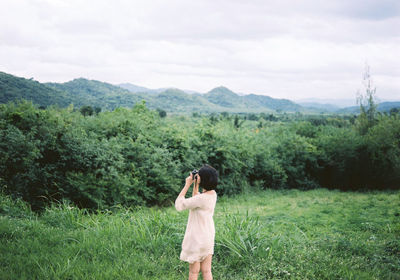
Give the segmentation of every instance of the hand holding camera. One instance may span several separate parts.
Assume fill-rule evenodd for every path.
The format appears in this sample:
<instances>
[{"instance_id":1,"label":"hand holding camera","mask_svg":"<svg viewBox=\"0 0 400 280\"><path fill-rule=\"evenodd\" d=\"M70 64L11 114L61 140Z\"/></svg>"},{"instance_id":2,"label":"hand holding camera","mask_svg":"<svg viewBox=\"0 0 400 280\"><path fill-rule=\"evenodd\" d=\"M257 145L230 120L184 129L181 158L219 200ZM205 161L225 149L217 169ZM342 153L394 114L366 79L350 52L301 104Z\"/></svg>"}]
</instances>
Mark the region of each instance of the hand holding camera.
<instances>
[{"instance_id":1,"label":"hand holding camera","mask_svg":"<svg viewBox=\"0 0 400 280\"><path fill-rule=\"evenodd\" d=\"M192 183L198 179L198 172L195 168L186 179L186 184L190 186Z\"/></svg>"},{"instance_id":2,"label":"hand holding camera","mask_svg":"<svg viewBox=\"0 0 400 280\"><path fill-rule=\"evenodd\" d=\"M190 173L192 174L192 178L193 180L197 180L197 179L198 175L197 177L198 171L199 170L195 169Z\"/></svg>"},{"instance_id":3,"label":"hand holding camera","mask_svg":"<svg viewBox=\"0 0 400 280\"><path fill-rule=\"evenodd\" d=\"M192 196L194 196L198 194L199 192L199 183L198 178L199 180L198 170L194 169L191 173L192 180L194 180L195 184L194 183L193 189Z\"/></svg>"}]
</instances>

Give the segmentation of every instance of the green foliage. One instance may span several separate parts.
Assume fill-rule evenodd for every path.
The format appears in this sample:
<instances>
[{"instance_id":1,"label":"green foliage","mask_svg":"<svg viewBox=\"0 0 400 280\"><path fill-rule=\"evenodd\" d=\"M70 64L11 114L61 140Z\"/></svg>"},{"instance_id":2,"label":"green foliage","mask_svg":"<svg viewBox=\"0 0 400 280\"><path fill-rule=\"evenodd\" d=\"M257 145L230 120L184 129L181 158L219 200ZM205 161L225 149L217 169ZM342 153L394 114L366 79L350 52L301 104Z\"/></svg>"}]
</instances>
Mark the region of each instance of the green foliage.
<instances>
[{"instance_id":1,"label":"green foliage","mask_svg":"<svg viewBox=\"0 0 400 280\"><path fill-rule=\"evenodd\" d=\"M380 188L387 188L385 187L397 188L400 180L400 120L395 116L390 117L386 117L382 119L373 127L369 130L366 136L366 149L371 161L370 177L372 180L371 184Z\"/></svg>"},{"instance_id":2,"label":"green foliage","mask_svg":"<svg viewBox=\"0 0 400 280\"><path fill-rule=\"evenodd\" d=\"M72 104L77 108L90 105L96 113L106 110L113 110L119 107L129 108L144 100L149 108L163 110L167 113L184 113L188 114L195 113L225 113L248 114L245 118L254 120L262 118L269 121L283 120L278 116L286 112L292 113L297 112L319 113L334 112L341 114L358 114L361 109L357 106L339 109L319 105L319 107L304 107L289 100L272 98L268 96L252 94L240 95L224 87L217 87L205 94L190 94L181 90L173 88L154 90L123 84L118 86L98 81L81 78L64 83L40 83L32 79L26 79L0 72L0 103L15 102L22 99L29 100L43 108L53 105L57 105L61 107L66 107ZM380 112L389 112L392 108L400 107L400 102L384 102L368 108L369 98L360 95L361 107L364 106L366 113L371 108ZM375 93L375 89L370 86L366 93Z\"/></svg>"},{"instance_id":3,"label":"green foliage","mask_svg":"<svg viewBox=\"0 0 400 280\"><path fill-rule=\"evenodd\" d=\"M74 102L74 98L62 91L48 86L48 85L40 83L31 79L27 79L16 77L12 75L2 72L0 72L0 104L4 104L9 102L18 101L22 99L29 100L36 104L46 107L53 105L57 105L63 107L67 107L70 103Z\"/></svg>"},{"instance_id":4,"label":"green foliage","mask_svg":"<svg viewBox=\"0 0 400 280\"><path fill-rule=\"evenodd\" d=\"M206 98L211 102L220 106L230 108L236 107L240 107L242 102L242 98L233 92L228 89L224 87L217 87L219 88L215 88L205 95Z\"/></svg>"},{"instance_id":5,"label":"green foliage","mask_svg":"<svg viewBox=\"0 0 400 280\"><path fill-rule=\"evenodd\" d=\"M82 106L80 109L81 114L85 116L90 116L94 114L94 109L90 106Z\"/></svg>"},{"instance_id":6,"label":"green foliage","mask_svg":"<svg viewBox=\"0 0 400 280\"><path fill-rule=\"evenodd\" d=\"M303 111L304 109L299 105L289 100L285 99L275 99L268 96L261 95L249 94L250 95L245 95L243 98L245 103L250 107L263 107L270 108L276 111L277 112L281 112L283 111L288 112L292 112ZM267 110L261 110L264 112Z\"/></svg>"},{"instance_id":7,"label":"green foliage","mask_svg":"<svg viewBox=\"0 0 400 280\"><path fill-rule=\"evenodd\" d=\"M131 107L146 98L140 94L132 94L127 90L117 86L102 82L93 80L88 80L83 78L79 78L65 83L48 83L47 86L66 93L71 99L74 106L84 108L87 112L92 106L93 111L96 111L96 107L105 109L112 110L118 107Z\"/></svg>"},{"instance_id":8,"label":"green foliage","mask_svg":"<svg viewBox=\"0 0 400 280\"><path fill-rule=\"evenodd\" d=\"M317 187L319 185L314 181L313 174L318 168L317 163L319 152L315 146L309 141L306 138L296 134L291 133L285 129L280 130L282 131L278 131L278 138L273 147L277 154L277 158L279 158L280 164L285 171L288 178L287 184L289 187L296 188L296 187L305 189Z\"/></svg>"},{"instance_id":9,"label":"green foliage","mask_svg":"<svg viewBox=\"0 0 400 280\"><path fill-rule=\"evenodd\" d=\"M160 91L148 92L146 89L132 92L124 88L103 82L81 78L64 83L40 83L31 79L26 79L0 72L0 91L2 95L0 98L0 103L6 103L12 101L17 101L23 99L30 100L35 104L45 107L56 104L61 107L65 107L71 104L78 108L85 106L97 107L106 110L113 110L119 107L125 107L130 108L143 100L145 100L149 108L154 109L160 108L166 112L178 112L190 113L194 111L206 113L217 112L262 112L285 111L292 112L302 110L301 106L291 101L282 99L276 99L266 96L250 94L252 95L241 96L223 87L218 87L203 95L199 94L190 94L178 89L171 88Z\"/></svg>"},{"instance_id":10,"label":"green foliage","mask_svg":"<svg viewBox=\"0 0 400 280\"><path fill-rule=\"evenodd\" d=\"M368 176L366 176L366 166L368 161L366 157L361 157L364 147L364 139L359 135L355 129L349 128L341 128L329 126L325 126L316 135L314 142L317 147L321 152L320 156L318 159L318 164L320 167L317 175L320 185L330 188L353 189L360 189L365 187L364 179L368 180Z\"/></svg>"},{"instance_id":11,"label":"green foliage","mask_svg":"<svg viewBox=\"0 0 400 280\"><path fill-rule=\"evenodd\" d=\"M376 124L368 130L368 134L361 134L357 126L347 117L322 116L310 118L304 115L290 116L281 116L281 120L267 121L236 114L224 113L193 117L177 116L162 117L157 110L149 110L143 101L130 109L122 108L94 114L94 109L90 106L91 117L83 106L79 113L71 106L65 109L56 108L40 109L28 102L0 105L0 187L6 192L29 202L34 210L41 209L51 201L61 201L65 199L82 208L97 209L106 209L116 205L167 205L174 200L187 172L206 163L210 164L218 170L220 177L218 193L232 195L251 189L284 188L309 189L319 187L346 189L376 189L397 188L400 184L400 120L397 115L382 115L376 118Z\"/></svg>"},{"instance_id":12,"label":"green foliage","mask_svg":"<svg viewBox=\"0 0 400 280\"><path fill-rule=\"evenodd\" d=\"M40 110L25 102L1 107L0 114L1 120L0 141L0 173L5 191L29 201L34 209L40 208L51 200L68 199L81 207L90 208L105 208L117 204L158 204L172 198L175 194L172 190L176 190L180 184L179 178L181 173L180 166L167 148L162 146L163 141L155 132L158 128L160 119L142 104L138 104L132 110L120 109L113 112L104 113L92 118L84 118L81 114L66 110Z\"/></svg>"},{"instance_id":13,"label":"green foliage","mask_svg":"<svg viewBox=\"0 0 400 280\"><path fill-rule=\"evenodd\" d=\"M158 112L160 117L163 118L165 118L167 116L167 112L166 111L161 109L157 109Z\"/></svg>"}]
</instances>

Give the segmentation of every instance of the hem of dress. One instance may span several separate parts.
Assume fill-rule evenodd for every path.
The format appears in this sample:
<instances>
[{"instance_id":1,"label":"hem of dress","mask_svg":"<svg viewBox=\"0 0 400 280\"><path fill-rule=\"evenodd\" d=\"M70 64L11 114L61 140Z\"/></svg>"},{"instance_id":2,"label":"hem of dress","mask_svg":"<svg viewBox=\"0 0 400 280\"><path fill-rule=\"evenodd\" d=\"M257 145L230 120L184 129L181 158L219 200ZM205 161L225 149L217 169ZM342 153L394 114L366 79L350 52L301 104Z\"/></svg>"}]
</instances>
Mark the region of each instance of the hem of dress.
<instances>
[{"instance_id":1,"label":"hem of dress","mask_svg":"<svg viewBox=\"0 0 400 280\"><path fill-rule=\"evenodd\" d=\"M185 258L184 256L180 256L180 260L187 262L190 264L197 262L201 262L210 255L212 255L215 253L211 252L205 255L201 256L200 256L196 258Z\"/></svg>"}]
</instances>

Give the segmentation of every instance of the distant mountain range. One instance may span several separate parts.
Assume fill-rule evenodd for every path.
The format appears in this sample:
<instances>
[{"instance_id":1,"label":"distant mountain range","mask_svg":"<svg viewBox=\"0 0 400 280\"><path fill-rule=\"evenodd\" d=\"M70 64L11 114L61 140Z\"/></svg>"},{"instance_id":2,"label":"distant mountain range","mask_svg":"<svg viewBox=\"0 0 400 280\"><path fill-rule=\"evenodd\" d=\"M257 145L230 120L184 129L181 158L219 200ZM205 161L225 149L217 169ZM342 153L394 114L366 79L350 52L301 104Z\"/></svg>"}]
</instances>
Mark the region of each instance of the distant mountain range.
<instances>
[{"instance_id":1,"label":"distant mountain range","mask_svg":"<svg viewBox=\"0 0 400 280\"><path fill-rule=\"evenodd\" d=\"M351 98L346 98L348 99L342 98L306 98L294 100L294 102L295 102L301 105L308 105L306 104L315 105L332 105L338 108L342 108L346 107L355 106L356 104L356 95L354 94L355 95Z\"/></svg>"},{"instance_id":2,"label":"distant mountain range","mask_svg":"<svg viewBox=\"0 0 400 280\"><path fill-rule=\"evenodd\" d=\"M117 84L117 86L121 87L128 90L133 93L160 93L170 89L175 89L173 88L165 88L151 89L144 87L136 85L129 83L123 83L121 84ZM181 90L184 91L185 93L192 94L199 94L198 92L190 90Z\"/></svg>"},{"instance_id":3,"label":"distant mountain range","mask_svg":"<svg viewBox=\"0 0 400 280\"><path fill-rule=\"evenodd\" d=\"M379 111L384 112L388 112L393 108L400 108L400 101L398 102L382 102L378 104L377 109ZM350 106L352 107L348 107L337 110L338 113L345 114L355 114L359 113L360 109L360 107L358 106Z\"/></svg>"},{"instance_id":4,"label":"distant mountain range","mask_svg":"<svg viewBox=\"0 0 400 280\"><path fill-rule=\"evenodd\" d=\"M99 81L80 78L64 83L40 83L32 79L27 79L0 72L0 103L5 103L22 99L30 100L34 103L44 107L55 105L65 107L71 104L78 108L87 105L95 107L100 107L104 110L112 110L118 107L131 107L138 102L144 100L149 108L181 113L188 112L201 112L205 113L218 112L246 113L253 112L263 112L267 113L282 112L318 112L358 113L360 107L341 108L331 104L324 104L313 102L303 102L301 105L286 99L278 99L263 95L249 94L244 95L236 93L225 87L217 87L204 94L193 91L173 88L151 89L128 83L114 85ZM400 102L384 102L379 105L380 110L387 111L394 107L400 107Z\"/></svg>"}]
</instances>

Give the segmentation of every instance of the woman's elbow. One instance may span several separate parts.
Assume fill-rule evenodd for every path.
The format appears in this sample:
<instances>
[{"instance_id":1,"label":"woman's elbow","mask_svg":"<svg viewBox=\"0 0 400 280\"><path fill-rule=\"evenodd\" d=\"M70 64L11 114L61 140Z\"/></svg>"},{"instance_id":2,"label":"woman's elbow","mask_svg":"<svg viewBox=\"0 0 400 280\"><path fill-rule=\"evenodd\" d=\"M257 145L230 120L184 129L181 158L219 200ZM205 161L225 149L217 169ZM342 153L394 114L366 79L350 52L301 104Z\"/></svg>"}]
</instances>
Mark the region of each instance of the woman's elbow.
<instances>
[{"instance_id":1,"label":"woman's elbow","mask_svg":"<svg viewBox=\"0 0 400 280\"><path fill-rule=\"evenodd\" d=\"M182 201L179 200L179 197L175 202L175 207L178 212L179 212L184 210L184 206L182 202Z\"/></svg>"},{"instance_id":2,"label":"woman's elbow","mask_svg":"<svg viewBox=\"0 0 400 280\"><path fill-rule=\"evenodd\" d=\"M175 207L178 212L180 212L184 209L180 206L182 205L179 205L175 204Z\"/></svg>"}]
</instances>

